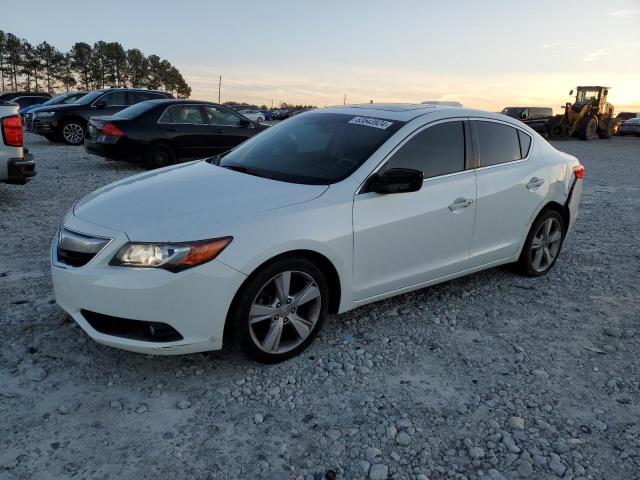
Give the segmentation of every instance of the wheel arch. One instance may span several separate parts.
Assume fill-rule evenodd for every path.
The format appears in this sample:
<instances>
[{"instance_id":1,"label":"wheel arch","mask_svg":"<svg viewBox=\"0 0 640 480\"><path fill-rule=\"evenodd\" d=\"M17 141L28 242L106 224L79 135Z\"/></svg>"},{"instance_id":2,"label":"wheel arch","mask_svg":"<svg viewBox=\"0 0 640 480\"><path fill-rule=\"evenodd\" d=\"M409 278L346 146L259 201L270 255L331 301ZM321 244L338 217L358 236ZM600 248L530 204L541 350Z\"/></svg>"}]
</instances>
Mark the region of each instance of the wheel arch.
<instances>
[{"instance_id":1,"label":"wheel arch","mask_svg":"<svg viewBox=\"0 0 640 480\"><path fill-rule=\"evenodd\" d=\"M328 311L333 314L338 313L340 305L342 293L342 288L338 271L332 261L323 254L313 250L305 249L297 249L280 253L263 262L252 270L247 276L236 292L228 310L224 331L224 338L227 339L232 331L232 323L230 319L237 306L240 295L247 283L257 272L273 263L286 258L297 257L302 257L307 259L314 263L325 275L329 288L329 302Z\"/></svg>"},{"instance_id":2,"label":"wheel arch","mask_svg":"<svg viewBox=\"0 0 640 480\"><path fill-rule=\"evenodd\" d=\"M64 116L59 119L58 124L58 130L61 130L62 125L67 122L73 120L74 120L81 124L86 128L88 121L80 115L74 114L68 114Z\"/></svg>"}]
</instances>

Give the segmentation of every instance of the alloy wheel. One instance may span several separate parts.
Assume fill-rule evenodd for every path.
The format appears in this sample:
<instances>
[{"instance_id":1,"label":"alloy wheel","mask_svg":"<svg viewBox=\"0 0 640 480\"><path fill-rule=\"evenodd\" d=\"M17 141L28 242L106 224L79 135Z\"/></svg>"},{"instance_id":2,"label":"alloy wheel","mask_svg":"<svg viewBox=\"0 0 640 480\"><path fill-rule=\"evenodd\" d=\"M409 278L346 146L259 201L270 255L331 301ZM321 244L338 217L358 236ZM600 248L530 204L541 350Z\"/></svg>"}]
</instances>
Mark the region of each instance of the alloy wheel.
<instances>
[{"instance_id":1,"label":"alloy wheel","mask_svg":"<svg viewBox=\"0 0 640 480\"><path fill-rule=\"evenodd\" d=\"M73 123L69 123L64 126L62 132L63 137L67 143L72 144L79 144L83 139L84 135L84 131L81 125Z\"/></svg>"},{"instance_id":2,"label":"alloy wheel","mask_svg":"<svg viewBox=\"0 0 640 480\"><path fill-rule=\"evenodd\" d=\"M559 221L555 218L549 218L543 222L534 236L531 245L531 262L533 269L537 272L543 272L550 268L557 256L560 250L562 239L562 227Z\"/></svg>"},{"instance_id":3,"label":"alloy wheel","mask_svg":"<svg viewBox=\"0 0 640 480\"><path fill-rule=\"evenodd\" d=\"M280 354L293 350L305 341L312 332L320 316L322 302L320 289L317 283L309 274L299 271L285 271L272 278L263 285L251 306L248 320L250 333L252 340L259 349L267 353Z\"/></svg>"}]
</instances>

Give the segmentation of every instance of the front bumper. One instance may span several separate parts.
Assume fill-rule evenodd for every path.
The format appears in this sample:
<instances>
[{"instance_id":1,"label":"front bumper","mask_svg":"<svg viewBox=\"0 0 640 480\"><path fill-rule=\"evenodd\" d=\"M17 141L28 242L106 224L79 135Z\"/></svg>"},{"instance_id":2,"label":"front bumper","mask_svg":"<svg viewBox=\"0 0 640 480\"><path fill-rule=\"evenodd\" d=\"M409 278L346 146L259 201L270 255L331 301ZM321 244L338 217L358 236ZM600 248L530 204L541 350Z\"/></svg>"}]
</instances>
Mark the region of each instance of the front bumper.
<instances>
[{"instance_id":1,"label":"front bumper","mask_svg":"<svg viewBox=\"0 0 640 480\"><path fill-rule=\"evenodd\" d=\"M52 277L57 302L80 326L94 340L105 345L141 353L167 355L183 354L220 349L228 310L235 294L247 276L216 260L179 273L173 273L160 269L147 269L110 266L109 262L120 247L130 240L124 233L111 230L84 221L69 214L65 220L65 228L86 234L104 236L114 239L83 267L73 267L60 263L57 258L57 237L53 239L51 251ZM181 335L182 340L163 342L138 340L102 333L93 328L85 316L87 311L122 319L167 324Z\"/></svg>"},{"instance_id":2,"label":"front bumper","mask_svg":"<svg viewBox=\"0 0 640 480\"><path fill-rule=\"evenodd\" d=\"M43 118L33 117L29 118L29 113L25 120L25 129L30 132L43 135L45 134L56 133L58 125L56 120L53 118Z\"/></svg>"},{"instance_id":3,"label":"front bumper","mask_svg":"<svg viewBox=\"0 0 640 480\"><path fill-rule=\"evenodd\" d=\"M17 158L11 159L7 162L8 178L4 183L17 184L25 184L36 175L35 161L33 155L29 153L27 149L25 149L25 154L23 158Z\"/></svg>"}]
</instances>

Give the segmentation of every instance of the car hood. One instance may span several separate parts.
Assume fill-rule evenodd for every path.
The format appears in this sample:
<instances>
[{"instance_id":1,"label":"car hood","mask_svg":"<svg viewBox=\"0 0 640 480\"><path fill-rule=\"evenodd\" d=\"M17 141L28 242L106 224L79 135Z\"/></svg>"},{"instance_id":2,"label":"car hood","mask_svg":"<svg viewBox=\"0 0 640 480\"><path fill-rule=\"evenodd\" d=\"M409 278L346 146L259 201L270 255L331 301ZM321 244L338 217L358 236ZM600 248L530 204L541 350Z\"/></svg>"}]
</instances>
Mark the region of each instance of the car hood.
<instances>
[{"instance_id":1,"label":"car hood","mask_svg":"<svg viewBox=\"0 0 640 480\"><path fill-rule=\"evenodd\" d=\"M64 104L50 105L44 106L40 105L37 107L38 111L45 111L64 112L64 111L77 109L82 107L82 104Z\"/></svg>"},{"instance_id":2,"label":"car hood","mask_svg":"<svg viewBox=\"0 0 640 480\"><path fill-rule=\"evenodd\" d=\"M307 185L282 182L250 175L215 166L204 161L196 161L146 173L127 178L99 189L77 202L73 209L74 215L86 221L123 232L133 241L173 242L198 240L231 234L229 230L233 224L267 211L311 200L323 194L329 187L324 185Z\"/></svg>"}]
</instances>

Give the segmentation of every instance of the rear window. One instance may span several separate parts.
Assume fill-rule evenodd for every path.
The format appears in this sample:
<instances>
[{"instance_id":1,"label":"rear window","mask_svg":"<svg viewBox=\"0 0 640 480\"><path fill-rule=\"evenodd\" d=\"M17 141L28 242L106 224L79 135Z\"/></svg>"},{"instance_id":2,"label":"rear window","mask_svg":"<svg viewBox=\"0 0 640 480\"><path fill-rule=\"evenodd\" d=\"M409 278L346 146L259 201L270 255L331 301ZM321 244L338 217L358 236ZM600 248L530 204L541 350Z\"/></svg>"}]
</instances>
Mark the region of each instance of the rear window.
<instances>
[{"instance_id":1,"label":"rear window","mask_svg":"<svg viewBox=\"0 0 640 480\"><path fill-rule=\"evenodd\" d=\"M405 123L403 122L346 114L313 112L294 117L262 132L234 149L219 162L221 167L240 168L258 175L289 182L311 184L331 184L347 178L359 167L389 138Z\"/></svg>"},{"instance_id":2,"label":"rear window","mask_svg":"<svg viewBox=\"0 0 640 480\"><path fill-rule=\"evenodd\" d=\"M144 103L139 103L126 108L113 115L125 119L130 119L138 117L140 115L145 113L153 108L156 105L152 103L146 103L142 102Z\"/></svg>"}]
</instances>

